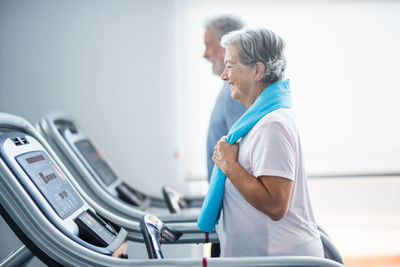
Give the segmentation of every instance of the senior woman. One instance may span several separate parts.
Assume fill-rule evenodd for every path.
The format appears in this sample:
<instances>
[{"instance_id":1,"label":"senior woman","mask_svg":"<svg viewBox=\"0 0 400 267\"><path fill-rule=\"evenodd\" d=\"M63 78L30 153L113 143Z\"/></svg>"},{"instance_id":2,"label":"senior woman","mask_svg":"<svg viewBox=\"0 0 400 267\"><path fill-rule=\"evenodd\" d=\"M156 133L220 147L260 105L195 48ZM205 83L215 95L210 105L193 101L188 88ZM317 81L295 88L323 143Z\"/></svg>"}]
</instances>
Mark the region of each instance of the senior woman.
<instances>
[{"instance_id":1,"label":"senior woman","mask_svg":"<svg viewBox=\"0 0 400 267\"><path fill-rule=\"evenodd\" d=\"M222 38L221 43L225 49L225 68L220 78L231 85L231 97L250 108L233 127L227 137L221 138L215 147L213 157L214 163L226 176L223 198L222 212L216 228L220 240L222 257L287 255L323 257L323 248L312 210L307 184L304 162L299 135L291 108L290 97L289 80L283 80L286 64L284 52L285 43L278 35L266 29L249 29L231 32ZM236 136L237 141L232 141L232 137L238 130L248 127Z\"/></svg>"}]
</instances>

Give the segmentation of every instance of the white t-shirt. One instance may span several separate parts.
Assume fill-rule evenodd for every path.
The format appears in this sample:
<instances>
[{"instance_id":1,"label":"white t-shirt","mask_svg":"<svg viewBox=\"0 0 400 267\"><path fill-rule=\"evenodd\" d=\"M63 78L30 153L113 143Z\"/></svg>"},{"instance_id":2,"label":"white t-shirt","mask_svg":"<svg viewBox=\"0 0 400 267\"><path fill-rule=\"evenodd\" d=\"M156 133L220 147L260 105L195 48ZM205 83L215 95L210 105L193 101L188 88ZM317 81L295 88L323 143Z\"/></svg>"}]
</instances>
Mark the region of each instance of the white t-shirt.
<instances>
[{"instance_id":1,"label":"white t-shirt","mask_svg":"<svg viewBox=\"0 0 400 267\"><path fill-rule=\"evenodd\" d=\"M281 109L273 111L265 116L239 141L238 163L255 177L264 176L277 176L289 179L294 181L288 212L281 220L275 221L249 204L236 189L228 178L226 180L223 201L223 211L217 229L221 247L221 257L294 255L299 256L314 256L323 257L323 249L319 234L312 210L307 186L306 175L298 132L291 109Z\"/></svg>"}]
</instances>

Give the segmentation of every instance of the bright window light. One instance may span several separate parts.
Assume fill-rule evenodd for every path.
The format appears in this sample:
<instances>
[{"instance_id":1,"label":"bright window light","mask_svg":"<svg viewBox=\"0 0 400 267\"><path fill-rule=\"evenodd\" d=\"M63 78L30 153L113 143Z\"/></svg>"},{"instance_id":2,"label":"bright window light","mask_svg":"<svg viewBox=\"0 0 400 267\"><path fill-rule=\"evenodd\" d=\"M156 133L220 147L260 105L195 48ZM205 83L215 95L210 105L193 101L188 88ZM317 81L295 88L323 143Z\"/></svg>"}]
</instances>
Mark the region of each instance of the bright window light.
<instances>
[{"instance_id":1,"label":"bright window light","mask_svg":"<svg viewBox=\"0 0 400 267\"><path fill-rule=\"evenodd\" d=\"M203 36L203 23L205 18L216 14L227 13L239 16L249 26L253 27L263 26L276 32L286 40L286 53L288 65L286 78L290 78L294 97L293 102L305 152L308 174L380 173L399 172L400 168L400 104L400 69L397 64L400 60L400 32L398 27L400 23L400 2L392 1L220 1L187 1L182 7L184 14L183 39L184 83L182 93L184 97L185 153L185 172L187 178L206 178L206 140L209 118L218 93L222 86L222 81L212 73L210 64L202 56L204 51Z\"/></svg>"}]
</instances>

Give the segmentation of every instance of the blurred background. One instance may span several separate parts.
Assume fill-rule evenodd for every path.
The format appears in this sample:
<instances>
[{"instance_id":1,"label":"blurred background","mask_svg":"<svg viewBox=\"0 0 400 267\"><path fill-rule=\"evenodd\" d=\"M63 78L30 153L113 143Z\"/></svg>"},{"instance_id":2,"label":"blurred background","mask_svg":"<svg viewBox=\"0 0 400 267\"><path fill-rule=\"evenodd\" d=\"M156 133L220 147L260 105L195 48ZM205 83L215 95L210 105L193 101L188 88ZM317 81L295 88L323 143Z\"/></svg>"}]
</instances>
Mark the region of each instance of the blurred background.
<instances>
[{"instance_id":1,"label":"blurred background","mask_svg":"<svg viewBox=\"0 0 400 267\"><path fill-rule=\"evenodd\" d=\"M249 27L263 26L276 32L285 39L288 67L286 77L290 78L294 97L294 106L305 152L310 188L317 220L325 228L344 257L348 266L400 266L400 104L400 69L397 64L400 60L400 1L348 0L265 0L231 1L191 0L55 0L0 0L0 111L19 115L34 124L49 111L59 110L73 116L117 173L133 186L147 193L161 196L161 185L172 184L186 194L200 194L206 192L206 137L210 114L222 84L221 80L211 73L211 64L204 59L203 24L207 17L223 13L238 15ZM202 248L197 245L187 252L196 256ZM1 241L1 248L9 247L7 242ZM2 259L9 252L2 248ZM2 220L0 227L6 227Z\"/></svg>"}]
</instances>

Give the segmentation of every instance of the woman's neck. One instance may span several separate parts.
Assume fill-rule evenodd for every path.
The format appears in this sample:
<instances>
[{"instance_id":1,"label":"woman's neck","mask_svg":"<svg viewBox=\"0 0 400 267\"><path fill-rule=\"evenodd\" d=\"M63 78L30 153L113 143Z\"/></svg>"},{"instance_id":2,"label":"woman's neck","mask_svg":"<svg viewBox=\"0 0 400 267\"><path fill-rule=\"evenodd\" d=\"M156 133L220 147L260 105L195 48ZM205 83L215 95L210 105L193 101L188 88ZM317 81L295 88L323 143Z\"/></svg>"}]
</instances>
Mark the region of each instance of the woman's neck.
<instances>
[{"instance_id":1,"label":"woman's neck","mask_svg":"<svg viewBox=\"0 0 400 267\"><path fill-rule=\"evenodd\" d=\"M256 100L261 93L270 85L269 83L259 82L255 84L253 89L250 90L251 93L248 98L246 102L247 103L243 103L245 106L250 107Z\"/></svg>"}]
</instances>

